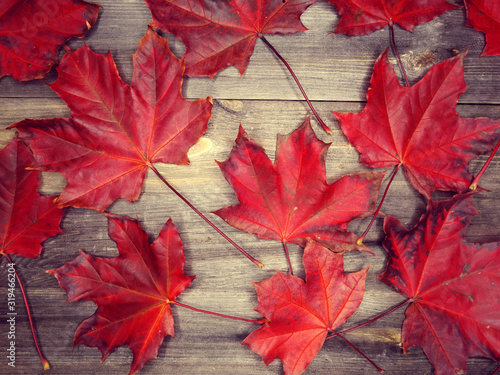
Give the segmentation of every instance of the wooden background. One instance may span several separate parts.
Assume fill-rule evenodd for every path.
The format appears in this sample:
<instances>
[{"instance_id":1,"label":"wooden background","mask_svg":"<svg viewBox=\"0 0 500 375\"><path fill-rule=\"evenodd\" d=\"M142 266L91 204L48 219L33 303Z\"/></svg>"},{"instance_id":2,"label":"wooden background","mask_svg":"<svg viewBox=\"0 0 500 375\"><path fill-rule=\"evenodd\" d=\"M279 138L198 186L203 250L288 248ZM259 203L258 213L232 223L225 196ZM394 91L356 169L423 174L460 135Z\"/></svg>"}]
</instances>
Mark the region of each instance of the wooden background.
<instances>
[{"instance_id":1,"label":"wooden background","mask_svg":"<svg viewBox=\"0 0 500 375\"><path fill-rule=\"evenodd\" d=\"M183 92L188 99L210 96L214 98L213 114L204 143L193 152L190 166L157 165L159 169L172 184L246 250L266 265L261 271L222 239L152 174L148 175L141 198L132 204L119 199L108 211L138 218L153 240L169 216L175 221L185 247L186 273L198 277L178 299L182 303L217 312L256 319L261 318L253 309L258 302L251 283L270 278L277 269L287 273L287 265L280 242L258 241L254 236L234 230L209 211L237 202L214 160L224 160L229 156L240 122L251 136L265 147L270 157L274 158L276 135L289 133L299 126L309 114L309 110L285 68L263 43L258 41L248 69L241 77L234 67L222 71L214 79L186 77ZM327 0L320 0L304 13L302 20L310 30L301 34L267 37L294 69L320 114L334 132L327 136L313 119L313 126L320 139L332 143L327 159L327 173L330 183L345 174L368 169L358 163L359 155L342 134L330 111L362 111L374 60L390 45L388 28L360 37L331 34L339 18ZM127 374L132 358L130 350L123 346L101 364L98 349L79 346L73 349L71 340L78 325L96 309L93 303L65 303L65 293L45 270L59 267L74 258L80 248L97 256L112 257L117 255L116 247L108 237L105 216L91 210L69 208L63 218L62 227L65 233L46 241L41 259L14 258L27 290L41 346L51 365L50 374ZM412 83L416 82L432 65L452 56L452 50L471 50L465 60L465 78L470 89L459 98L458 113L464 117L500 117L500 57L479 57L484 44L484 35L465 25L465 9L451 11L426 25L416 27L414 34L395 27L398 46ZM140 374L283 374L281 361L277 360L266 368L259 356L240 343L257 325L223 319L174 307L176 338L165 338L157 359L146 364ZM123 80L130 83L132 72L132 55L152 18L143 0L103 0L98 21L85 38L69 41L71 48L78 48L85 42L97 53L112 52ZM432 369L421 349L413 346L404 357L399 343L403 312L402 308L367 327L348 333L347 338L389 374L432 374ZM20 83L6 77L0 80L0 129L25 118L49 118L70 115L66 105L43 81ZM348 328L376 316L402 301L401 297L376 279L385 267L386 257L382 246L382 218L378 218L365 242L378 256L361 253L346 254L346 270L356 271L370 264L365 297L360 308L344 326ZM17 291L16 368L7 367L7 273L5 260L0 269L0 374L44 374L35 351L19 290ZM500 167L497 157L480 183L492 193L474 196L475 205L481 212L473 221L468 231L470 242L500 241L499 213ZM334 339L327 341L305 374L377 374L376 370L342 341ZM382 210L400 219L408 228L414 225L425 208L426 201L398 174ZM66 183L58 174L43 173L42 194L58 194ZM483 358L471 358L468 363L468 373L480 375L491 373L498 364ZM302 248L290 246L293 265L297 276L304 277L301 261ZM14 134L13 130L0 130L0 147L5 146ZM350 229L359 235L368 224L366 220L351 223ZM179 57L183 52L183 44L169 36L172 48ZM484 155L471 163L471 171L476 174L486 159ZM53 70L46 81L52 82L57 75ZM441 192L433 197L440 199L450 195Z\"/></svg>"}]
</instances>

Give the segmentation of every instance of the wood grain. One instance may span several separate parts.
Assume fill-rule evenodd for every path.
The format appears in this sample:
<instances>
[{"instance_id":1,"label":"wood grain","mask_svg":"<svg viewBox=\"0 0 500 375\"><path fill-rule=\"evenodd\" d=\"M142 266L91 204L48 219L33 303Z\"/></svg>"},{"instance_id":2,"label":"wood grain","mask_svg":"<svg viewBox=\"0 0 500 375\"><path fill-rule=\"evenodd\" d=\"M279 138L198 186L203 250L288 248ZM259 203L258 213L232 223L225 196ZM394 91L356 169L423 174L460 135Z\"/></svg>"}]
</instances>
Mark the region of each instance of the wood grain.
<instances>
[{"instance_id":1,"label":"wood grain","mask_svg":"<svg viewBox=\"0 0 500 375\"><path fill-rule=\"evenodd\" d=\"M242 77L231 67L213 78L185 78L184 93L187 98L214 96L214 108L208 131L199 145L191 151L191 164L187 166L158 165L159 172L232 238L265 265L263 271L257 268L228 244L164 186L154 174L148 174L140 200L132 204L122 200L115 202L107 211L138 218L152 240L169 217L173 219L181 235L186 255L186 273L197 275L196 281L179 298L180 302L216 312L257 319L255 293L251 283L271 277L277 269L286 272L287 266L281 245L273 241L264 241L231 228L210 212L237 200L214 161L227 159L241 123L251 137L263 145L270 157L274 158L276 135L291 133L310 113L284 68L262 43L258 43L247 72ZM295 70L322 117L334 132L327 136L313 119L313 126L319 138L331 144L327 159L327 175L330 183L346 174L369 169L358 163L359 154L347 141L330 111L357 112L362 110L374 59L388 46L388 28L367 36L350 38L329 33L339 18L326 0L322 0L310 8L302 18L309 31L297 35L268 37ZM39 259L14 258L27 290L43 351L51 364L50 374L127 374L131 360L131 352L123 346L101 364L99 350L80 346L73 349L72 340L76 327L96 309L92 303L65 303L65 295L53 276L44 272L73 259L80 248L97 256L117 256L116 246L108 237L105 216L91 210L67 208L62 225L64 233L45 242L45 250ZM176 307L174 311L176 336L165 340L157 359L147 363L140 374L282 374L281 362L277 360L266 368L258 355L239 343L257 326L250 323L230 321ZM461 97L457 112L464 117L500 117L500 58L478 58L485 42L483 34L464 26L464 10L454 10L425 25L416 27L414 35L397 28L396 38L411 80L415 82L433 64L451 56L451 49L470 50L465 62L468 91ZM74 40L69 43L74 49L87 42L97 53L112 52L124 81L130 82L132 70L131 56L150 21L149 11L142 0L115 1L105 0L97 25L83 40ZM421 349L412 347L404 357L399 342L403 311L399 310L362 329L350 333L347 338L389 374L432 374L432 369ZM5 78L0 81L0 129L27 118L46 118L71 116L65 104L43 81L21 83ZM346 270L355 271L370 265L366 293L360 309L348 322L345 328L364 322L399 303L402 298L375 278L384 270L386 258L382 245L382 218L378 218L365 242L377 255L354 253L346 254ZM16 343L16 369L8 368L5 354L8 348L6 315L7 273L4 260L0 272L0 374L44 374L34 349L21 296L17 292ZM491 193L478 194L473 200L481 213L474 219L467 233L470 242L500 241L500 219L498 197L500 193L500 162L495 158L480 184ZM305 374L376 374L376 370L342 341L331 338L308 368ZM395 180L382 211L398 218L410 229L425 210L426 201L399 174ZM43 173L41 194L58 194L66 184L58 174ZM496 367L494 361L473 357L468 364L468 374L490 374ZM300 247L290 246L292 262L298 276L303 277ZM0 130L0 147L4 147L14 135L14 130ZM352 223L349 229L360 235L369 219ZM488 155L472 161L471 172L477 173ZM184 51L181 43L170 36L172 49L179 55ZM441 199L450 195L441 192L434 197ZM55 80L56 75L53 71L47 81Z\"/></svg>"},{"instance_id":2,"label":"wood grain","mask_svg":"<svg viewBox=\"0 0 500 375\"><path fill-rule=\"evenodd\" d=\"M309 30L302 33L282 36L270 35L268 39L288 61L303 84L311 100L364 101L374 60L389 46L389 33L388 28L363 36L350 38L344 35L332 33L338 20L335 10L326 0L322 0L312 6L303 14L302 21ZM484 44L484 34L465 26L465 9L451 10L430 23L415 28L415 33L410 33L396 26L396 38L402 59L407 62L409 79L413 83L435 63L451 57L454 51L470 50L466 61L466 81L472 87L460 98L463 103L499 103L500 99L497 94L500 89L499 57L479 58ZM187 78L184 91L186 97L191 98L210 96L220 99L243 99L302 100L301 94L285 68L263 43L258 41L246 73L242 77L233 66L223 71L211 80L204 78ZM151 20L150 12L144 2L139 0L119 2L109 0L101 2L102 8L97 23L84 38L70 41L71 48L79 48L85 41L95 52L105 53L109 50L113 55L124 80L130 82L133 67L131 57ZM2 97L56 97L48 87L39 81L21 85L7 77L2 82ZM170 36L172 50L179 56L185 51L182 43ZM56 75L52 73L47 81L55 79Z\"/></svg>"}]
</instances>

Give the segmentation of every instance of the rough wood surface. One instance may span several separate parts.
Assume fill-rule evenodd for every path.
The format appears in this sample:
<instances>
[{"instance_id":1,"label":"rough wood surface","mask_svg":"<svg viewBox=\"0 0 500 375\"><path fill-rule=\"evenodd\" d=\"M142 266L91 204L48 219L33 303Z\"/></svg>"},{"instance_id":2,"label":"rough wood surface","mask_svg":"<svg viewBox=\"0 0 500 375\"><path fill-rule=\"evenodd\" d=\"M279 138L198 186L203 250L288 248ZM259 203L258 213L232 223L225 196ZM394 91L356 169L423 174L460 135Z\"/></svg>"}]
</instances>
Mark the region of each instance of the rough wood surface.
<instances>
[{"instance_id":1,"label":"rough wood surface","mask_svg":"<svg viewBox=\"0 0 500 375\"><path fill-rule=\"evenodd\" d=\"M241 122L249 136L262 144L273 159L276 135L290 133L308 117L309 110L286 70L262 43L258 43L246 73L242 77L231 67L213 78L185 78L184 95L189 98L214 96L213 116L202 142L191 151L191 164L187 166L157 165L159 169L172 184L246 250L265 264L264 270L258 269L221 238L163 185L155 175L149 173L140 200L132 204L120 199L107 210L138 218L153 240L169 216L173 219L181 235L186 255L186 273L198 275L193 284L179 297L179 301L200 308L227 314L257 319L255 293L251 283L271 277L277 269L287 272L287 265L280 243L260 240L232 228L209 212L237 201L214 161L227 159ZM326 135L313 120L314 129L320 138L331 143L327 159L327 175L331 182L345 174L368 169L358 163L359 155L342 134L330 111L362 111L374 59L390 44L388 28L366 36L352 38L327 33L334 29L338 16L326 0L320 0L301 17L310 31L298 35L268 37L275 46L292 65L325 122L333 129L333 135ZM40 344L51 365L51 374L127 374L131 360L131 352L123 346L101 364L99 350L80 346L73 349L72 340L76 327L96 309L92 303L65 303L65 295L54 277L44 272L74 259L79 248L98 256L117 256L115 245L108 237L105 216L91 210L68 208L61 224L65 233L45 242L45 251L39 259L14 258L29 296ZM282 374L281 362L277 360L266 368L258 355L239 343L257 326L253 324L226 320L176 307L174 311L176 337L165 339L157 359L147 363L140 374ZM485 35L465 26L464 10L453 10L427 25L416 27L414 35L396 27L396 40L413 83L433 64L451 56L453 50L470 50L465 62L468 91L461 97L458 112L463 117L500 117L500 58L479 58ZM111 50L124 81L129 82L132 70L131 56L151 19L143 0L114 1L105 0L97 24L83 40L74 40L69 43L75 49L85 42L100 54ZM420 348L411 348L405 357L399 344L403 311L399 310L369 326L350 333L347 338L389 374L432 374L432 368ZM0 129L27 118L49 118L70 115L67 106L41 81L22 83L4 77L0 82ZM378 218L365 242L377 255L353 253L346 256L346 269L351 272L371 264L367 282L367 291L360 309L346 324L346 328L368 320L400 302L402 298L376 279L387 262L382 246L382 218ZM19 289L17 293L16 342L16 369L7 366L7 274L4 260L0 272L0 374L45 374L36 355ZM480 184L492 193L476 195L475 206L481 211L467 231L470 242L500 241L500 219L498 199L500 192L500 163L495 159ZM341 340L330 339L308 369L305 374L376 374L376 370ZM408 227L414 225L424 210L426 201L398 174L382 211L398 218ZM44 194L58 194L66 183L58 174L44 173L40 191ZM488 359L474 358L468 362L468 374L490 374L498 365ZM293 266L298 276L304 276L301 261L302 249L290 245ZM0 130L0 147L5 146L15 133L11 130ZM349 229L360 235L369 219L352 223ZM476 174L488 156L482 156L471 163L471 172ZM170 37L172 49L182 55L182 44ZM53 71L47 81L55 80L56 75ZM441 192L436 198L450 196Z\"/></svg>"}]
</instances>

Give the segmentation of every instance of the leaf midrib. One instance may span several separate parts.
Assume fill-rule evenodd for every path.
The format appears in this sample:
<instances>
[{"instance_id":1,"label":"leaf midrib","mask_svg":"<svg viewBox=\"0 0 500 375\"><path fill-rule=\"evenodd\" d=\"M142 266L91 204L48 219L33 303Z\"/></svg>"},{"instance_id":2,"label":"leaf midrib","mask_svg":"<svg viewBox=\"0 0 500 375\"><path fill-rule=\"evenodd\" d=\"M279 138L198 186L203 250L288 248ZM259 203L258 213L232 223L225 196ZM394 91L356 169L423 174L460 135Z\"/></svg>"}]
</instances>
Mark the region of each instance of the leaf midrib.
<instances>
[{"instance_id":1,"label":"leaf midrib","mask_svg":"<svg viewBox=\"0 0 500 375\"><path fill-rule=\"evenodd\" d=\"M79 64L74 60L73 53L68 56L70 56L76 69L77 69L83 79L87 84L87 85L92 91L95 95L100 101L106 110L111 116L123 135L125 136L128 141L133 147L138 155L138 159L142 161L145 166L147 164L147 160L139 148L125 130L120 121L116 117L114 113L101 96L95 89L86 76L80 68ZM131 90L130 86L124 83L121 79L117 74L118 79L121 84L125 85L125 90Z\"/></svg>"}]
</instances>

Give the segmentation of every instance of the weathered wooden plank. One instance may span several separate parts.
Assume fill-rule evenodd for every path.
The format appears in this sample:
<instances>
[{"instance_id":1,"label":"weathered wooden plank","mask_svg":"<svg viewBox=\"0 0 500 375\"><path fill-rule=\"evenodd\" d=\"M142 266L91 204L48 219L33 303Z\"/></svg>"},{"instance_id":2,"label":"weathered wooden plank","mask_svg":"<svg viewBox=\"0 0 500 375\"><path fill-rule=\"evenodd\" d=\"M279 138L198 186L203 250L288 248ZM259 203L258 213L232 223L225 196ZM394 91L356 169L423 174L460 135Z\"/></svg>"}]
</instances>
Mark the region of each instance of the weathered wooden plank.
<instances>
[{"instance_id":1,"label":"weathered wooden plank","mask_svg":"<svg viewBox=\"0 0 500 375\"><path fill-rule=\"evenodd\" d=\"M276 139L276 135L289 133L302 123L307 116L308 110L304 103L267 101L237 101L215 100L213 114L203 144L193 151L191 166L158 165L159 170L165 173L171 182L191 199L195 199L202 204L206 204L205 213L225 205L234 203L234 196L219 170L214 160L224 161L228 156L234 142L239 124L243 125L250 137L255 139L265 147L269 155L273 159ZM358 163L358 153L347 141L329 110L344 112L359 112L363 107L363 103L317 103L319 111L333 130L333 134L329 136L319 129L313 120L319 138L331 143L327 160L327 174L330 182L346 174L369 169ZM58 98L38 99L18 98L9 100L0 114L0 126L3 128L25 117L38 118L70 115L64 103ZM407 224L413 224L425 207L425 202L408 184L401 173L396 179L390 193L394 196L410 196L412 200L389 199L384 206L384 212L400 218ZM491 190L491 194L478 195L476 199L483 216L488 218L483 222L478 222L481 232L473 233L474 236L487 235L490 241L497 237L491 237L492 229L487 223L496 224L500 219L491 208L495 206L495 192L499 191L500 175L500 165L495 158L481 184L485 188ZM482 116L500 118L500 106L486 106L460 105L458 111L464 117L477 117ZM56 174L46 173L44 177L44 183L41 189L46 194L58 194L64 186L64 180ZM149 176L145 184L145 194L152 194L157 200L163 195L172 196L155 176ZM2 130L0 134L0 146L4 147L14 134L14 130ZM156 202L144 199L147 214L163 210ZM471 163L471 171L477 173L486 159L485 155ZM184 206L178 202L171 207L178 211L184 211ZM119 202L115 204L123 208L127 203ZM413 206L421 210L414 214ZM206 187L201 191L200 186Z\"/></svg>"},{"instance_id":2,"label":"weathered wooden plank","mask_svg":"<svg viewBox=\"0 0 500 375\"><path fill-rule=\"evenodd\" d=\"M212 80L204 78L186 78L183 90L186 97L195 98L211 95L215 98L213 116L203 143L193 152L190 166L157 166L170 182L237 242L267 266L260 271L229 245L181 202L152 174L148 175L141 198L134 205L119 199L108 211L138 218L153 240L168 217L172 217L184 242L187 274L197 274L197 280L180 296L179 301L204 309L257 319L255 293L250 283L268 278L278 269L287 272L287 266L280 243L260 240L229 227L209 212L237 201L214 161L227 159L241 122L251 137L263 144L272 159L277 133L289 133L304 120L309 112L287 71L262 43L258 42L247 72L241 77L234 68L227 69ZM310 31L296 35L270 36L270 40L293 67L322 116L334 132L327 137L313 121L318 137L331 144L327 160L327 175L331 182L345 174L368 169L358 163L358 154L341 133L330 111L361 111L374 60L389 44L388 28L366 36L352 38L329 34L339 18L326 0L322 0L310 8L301 18ZM94 211L69 208L63 220L64 234L46 241L44 254L38 259L14 258L27 289L43 350L52 365L51 374L122 374L128 372L131 355L128 349L120 348L101 364L99 351L84 347L72 348L72 337L78 324L95 310L92 303L68 304L54 277L43 271L63 265L75 257L79 248L98 256L112 257L118 255L114 243L107 238L106 217ZM277 360L267 368L256 354L239 344L255 326L249 323L236 322L175 308L176 337L166 339L159 352L159 359L148 362L141 374L282 374L281 363ZM499 103L500 89L499 58L478 58L485 41L482 34L464 26L464 9L445 14L429 24L417 27L413 35L396 27L396 39L411 81L415 82L433 64L451 56L453 50L471 49L465 61L466 80L470 88L461 98L458 110L463 117L489 116L500 119L500 106L486 105ZM74 49L85 41L98 53L112 52L124 81L129 82L132 74L131 57L151 18L143 0L120 1L104 0L98 23L84 39L69 42ZM390 374L431 374L432 369L420 348L411 348L405 358L399 345L402 309L348 335L349 339ZM0 82L0 129L25 118L49 118L69 115L69 109L42 80L21 84L4 77ZM382 246L382 218L378 218L365 242L377 255L354 253L346 254L346 270L355 271L370 265L365 298L359 310L346 324L346 328L367 320L399 303L402 298L376 279L385 267L386 257ZM468 240L475 242L500 241L500 218L497 195L500 189L500 163L495 159L481 182L491 193L477 195L473 200L481 213L474 219L468 231ZM330 339L305 374L344 374L377 373L359 355L339 340ZM19 374L42 373L31 339L20 294L17 289L16 369L8 368L5 355L0 360L0 373ZM399 218L409 229L425 209L425 201L399 174L394 182L382 211ZM58 194L64 186L64 180L56 174L44 173L40 191L45 194ZM497 366L491 360L473 358L469 362L468 374L490 374ZM7 305L5 261L0 270L0 311ZM0 323L0 353L6 353L9 345L6 335L9 326L3 314ZM303 277L300 247L290 246L292 262L297 275ZM369 219L351 223L350 229L360 235ZM12 138L14 131L0 130L0 148ZM182 43L170 37L172 50L179 56L183 53ZM471 163L471 171L476 174L487 157L483 156ZM56 75L53 71L47 81L53 81ZM436 198L449 196L441 192Z\"/></svg>"},{"instance_id":3,"label":"weathered wooden plank","mask_svg":"<svg viewBox=\"0 0 500 375\"><path fill-rule=\"evenodd\" d=\"M312 100L363 101L368 86L373 64L378 55L389 46L389 32L387 28L368 35L350 38L344 35L331 34L338 20L338 16L332 6L324 0L320 0L305 12L302 19L309 30L303 33L283 36L272 36L267 37L292 66ZM430 23L416 27L414 33L409 33L396 26L396 40L412 84L434 64L452 56L452 51L470 50L465 62L466 80L470 88L460 99L462 103L499 103L500 75L498 68L500 57L479 58L484 43L484 35L465 25L465 9L448 12ZM258 41L249 66L244 75L240 76L235 68L229 68L219 73L214 79L202 78L187 78L184 90L186 97L195 98L210 96L219 99L251 99L302 100L301 94L285 68L263 43ZM72 48L77 48L86 42L98 53L112 52L124 81L130 82L132 71L131 53L135 52L138 43L152 17L143 0L120 2L104 0L98 23L83 40L74 40L69 43ZM41 81L20 84L8 78L0 79L0 97L56 97L54 93ZM171 48L180 56L184 49L182 43L171 37ZM52 73L47 81L55 80L56 74Z\"/></svg>"},{"instance_id":4,"label":"weathered wooden plank","mask_svg":"<svg viewBox=\"0 0 500 375\"><path fill-rule=\"evenodd\" d=\"M266 265L261 271L229 245L181 202L152 174L148 174L143 193L138 202L132 204L119 199L108 211L138 218L153 240L168 217L172 217L178 228L185 247L186 273L198 275L193 284L179 297L179 301L200 308L243 317L259 318L252 309L257 305L252 283L271 277L277 268L286 273L287 267L281 244L274 241L259 241L254 236L240 232L228 226L209 212L237 201L214 161L227 159L241 122L250 136L262 144L273 159L277 133L285 134L291 132L307 117L308 109L303 102L290 101L234 100L216 100L205 143L194 152L189 166L157 166L171 183L224 230L233 239ZM38 259L14 258L27 289L43 350L52 365L51 374L122 374L128 372L131 356L129 349L120 348L101 364L99 350L85 347L72 348L72 337L76 328L95 308L92 303L65 304L65 296L54 277L43 271L60 266L74 258L80 248L97 256L112 257L118 255L114 243L108 238L105 217L95 211L71 208L66 211L62 226L66 233L46 241L44 254ZM176 337L167 339L160 349L159 358L148 363L140 374L282 374L281 364L278 360L266 368L258 356L239 343L255 328L254 324L225 320L175 307ZM403 314L400 310L365 328L353 332L346 337L390 374L431 374L431 367L420 349L411 347L406 358L398 345ZM380 217L365 242L376 253L376 257L363 253L351 253L346 256L346 270L355 271L370 265L365 298L359 310L346 324L346 328L367 320L399 303L402 298L375 278L384 269L386 258L380 243L383 238ZM330 111L360 111L364 103L317 102L318 110L335 132L330 136L326 135L314 121L314 128L321 139L331 143L327 160L327 173L330 183L342 175L368 169L358 163L358 154L341 133ZM500 218L497 195L500 189L500 163L494 161L481 183L493 193L476 195L475 203L482 212L473 222L468 233L470 242L500 241ZM340 340L330 339L307 370L305 374L376 374L367 362ZM70 115L64 103L59 98L3 98L0 124L2 128L25 117L49 117ZM0 359L0 372L12 374L42 373L30 336L19 290L17 290L16 353L16 369L7 368L5 356ZM425 208L425 200L410 187L401 174L396 179L382 210L398 218L409 227L413 225ZM481 116L500 117L500 106L459 105L459 112L463 117ZM57 194L64 186L63 178L45 172L41 189L44 194ZM468 373L477 375L491 373L496 365L490 360L470 359ZM301 249L297 246L290 246L292 262L297 275L305 276L301 265ZM6 266L3 262L0 273L0 312L6 305ZM3 314L0 323L0 352L6 353L8 323ZM369 219L352 223L350 229L359 234L363 231ZM13 135L13 131L0 131L0 147L4 146ZM471 169L477 172L487 157L483 156L472 163Z\"/></svg>"}]
</instances>

